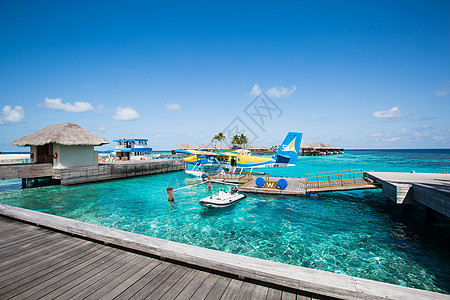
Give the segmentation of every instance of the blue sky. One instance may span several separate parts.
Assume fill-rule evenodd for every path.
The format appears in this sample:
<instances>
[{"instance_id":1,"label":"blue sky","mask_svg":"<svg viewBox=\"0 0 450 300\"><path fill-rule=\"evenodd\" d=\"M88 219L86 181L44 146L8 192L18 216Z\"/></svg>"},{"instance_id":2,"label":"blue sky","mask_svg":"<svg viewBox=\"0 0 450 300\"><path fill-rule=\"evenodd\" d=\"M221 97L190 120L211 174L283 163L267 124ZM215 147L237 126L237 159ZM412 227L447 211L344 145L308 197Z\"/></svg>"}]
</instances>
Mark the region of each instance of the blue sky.
<instances>
[{"instance_id":1,"label":"blue sky","mask_svg":"<svg viewBox=\"0 0 450 300\"><path fill-rule=\"evenodd\" d=\"M290 2L242 1L213 2L187 1L154 2L146 1L0 1L0 151L26 150L10 146L10 142L52 124L73 122L111 141L118 138L148 138L152 147L158 150L172 149L183 143L195 145L208 143L217 132L242 131L250 137L254 145L273 145L281 143L288 130L304 132L303 141L330 143L343 148L450 148L450 1L294 1Z\"/></svg>"}]
</instances>

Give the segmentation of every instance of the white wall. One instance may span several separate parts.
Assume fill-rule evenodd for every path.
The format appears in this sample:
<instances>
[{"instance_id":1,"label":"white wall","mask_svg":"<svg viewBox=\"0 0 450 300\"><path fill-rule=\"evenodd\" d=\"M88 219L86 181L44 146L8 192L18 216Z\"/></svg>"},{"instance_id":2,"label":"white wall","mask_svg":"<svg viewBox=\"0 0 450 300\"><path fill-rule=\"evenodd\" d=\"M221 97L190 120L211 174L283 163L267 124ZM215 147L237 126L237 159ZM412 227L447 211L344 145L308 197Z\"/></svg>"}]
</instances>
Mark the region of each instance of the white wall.
<instances>
[{"instance_id":1,"label":"white wall","mask_svg":"<svg viewBox=\"0 0 450 300\"><path fill-rule=\"evenodd\" d=\"M35 163L37 160L37 146L31 146L30 148L30 161L31 163ZM33 156L33 158L31 158L31 156ZM32 153L33 155L31 155Z\"/></svg>"},{"instance_id":2,"label":"white wall","mask_svg":"<svg viewBox=\"0 0 450 300\"><path fill-rule=\"evenodd\" d=\"M57 153L57 159L54 159L54 168L66 168L82 166L90 166L98 164L98 153L95 157L94 146L66 146L57 144L53 144L53 153Z\"/></svg>"}]
</instances>

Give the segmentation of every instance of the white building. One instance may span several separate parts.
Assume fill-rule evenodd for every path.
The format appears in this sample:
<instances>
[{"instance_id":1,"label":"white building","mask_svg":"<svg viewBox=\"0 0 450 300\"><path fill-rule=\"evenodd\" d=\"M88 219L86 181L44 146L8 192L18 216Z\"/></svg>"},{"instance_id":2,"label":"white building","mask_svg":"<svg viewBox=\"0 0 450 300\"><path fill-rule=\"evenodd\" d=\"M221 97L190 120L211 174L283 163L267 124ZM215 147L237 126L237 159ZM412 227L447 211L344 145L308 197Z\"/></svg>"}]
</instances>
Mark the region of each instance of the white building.
<instances>
[{"instance_id":1,"label":"white building","mask_svg":"<svg viewBox=\"0 0 450 300\"><path fill-rule=\"evenodd\" d=\"M73 123L64 123L49 126L41 130L12 142L11 145L16 146L30 146L30 163L52 163L54 168L60 169L65 168L98 165L98 152L94 150L94 146L98 146L110 143L105 139L100 137L88 131Z\"/></svg>"}]
</instances>

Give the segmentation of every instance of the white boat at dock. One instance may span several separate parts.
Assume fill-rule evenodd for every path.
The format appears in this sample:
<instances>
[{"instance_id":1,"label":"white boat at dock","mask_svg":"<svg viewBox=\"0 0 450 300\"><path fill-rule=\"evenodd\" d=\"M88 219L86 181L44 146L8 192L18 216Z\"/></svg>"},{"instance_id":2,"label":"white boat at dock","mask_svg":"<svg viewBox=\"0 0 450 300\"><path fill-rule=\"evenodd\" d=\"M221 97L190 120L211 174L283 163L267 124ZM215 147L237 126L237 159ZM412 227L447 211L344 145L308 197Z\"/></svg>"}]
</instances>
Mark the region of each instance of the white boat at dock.
<instances>
[{"instance_id":1,"label":"white boat at dock","mask_svg":"<svg viewBox=\"0 0 450 300\"><path fill-rule=\"evenodd\" d=\"M233 188L230 192L226 192L223 188L218 193L213 195L209 197L206 197L200 200L200 205L201 205L208 208L215 208L226 207L231 205L247 197L248 196L244 193L238 193L237 191L237 187L233 187Z\"/></svg>"}]
</instances>

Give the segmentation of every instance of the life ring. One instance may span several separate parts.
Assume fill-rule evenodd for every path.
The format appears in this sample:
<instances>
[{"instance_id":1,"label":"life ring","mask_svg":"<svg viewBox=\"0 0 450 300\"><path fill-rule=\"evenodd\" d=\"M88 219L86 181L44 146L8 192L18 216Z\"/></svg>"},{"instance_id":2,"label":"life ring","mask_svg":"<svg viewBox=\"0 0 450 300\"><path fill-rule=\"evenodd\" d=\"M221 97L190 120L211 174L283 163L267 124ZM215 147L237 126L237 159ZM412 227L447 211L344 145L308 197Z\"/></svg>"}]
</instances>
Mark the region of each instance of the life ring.
<instances>
[{"instance_id":1,"label":"life ring","mask_svg":"<svg viewBox=\"0 0 450 300\"><path fill-rule=\"evenodd\" d=\"M56 152L53 154L53 158L56 159L57 159L58 155Z\"/></svg>"},{"instance_id":2,"label":"life ring","mask_svg":"<svg viewBox=\"0 0 450 300\"><path fill-rule=\"evenodd\" d=\"M30 153L30 158L33 159L34 159L34 153Z\"/></svg>"}]
</instances>

